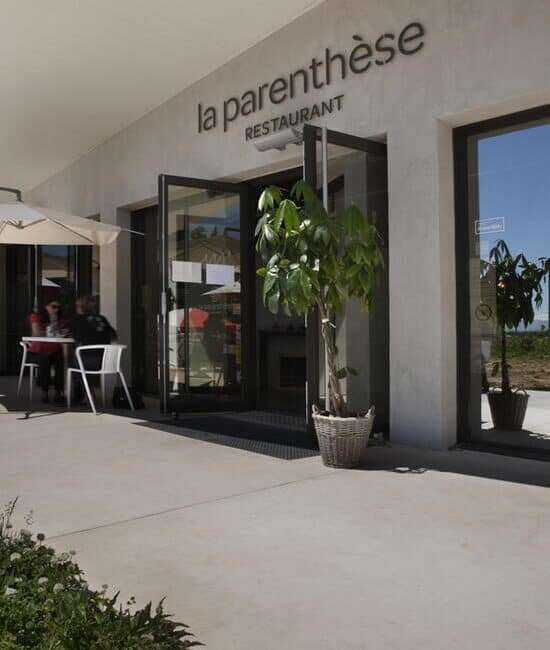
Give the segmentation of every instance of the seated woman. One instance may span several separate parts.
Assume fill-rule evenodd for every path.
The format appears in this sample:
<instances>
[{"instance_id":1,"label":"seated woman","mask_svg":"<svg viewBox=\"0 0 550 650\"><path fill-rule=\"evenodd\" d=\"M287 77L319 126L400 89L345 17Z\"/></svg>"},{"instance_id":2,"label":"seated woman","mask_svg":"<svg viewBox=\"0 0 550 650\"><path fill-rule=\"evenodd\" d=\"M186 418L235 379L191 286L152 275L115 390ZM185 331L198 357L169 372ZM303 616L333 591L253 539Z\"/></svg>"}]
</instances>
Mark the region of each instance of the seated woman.
<instances>
[{"instance_id":1,"label":"seated woman","mask_svg":"<svg viewBox=\"0 0 550 650\"><path fill-rule=\"evenodd\" d=\"M38 383L42 391L42 399L43 403L49 403L49 390L51 379L51 368L54 367L54 382L55 394L54 401L62 404L65 400L64 393L64 361L62 345L56 343L34 342L29 347L27 361L38 364ZM44 337L50 333L59 335L59 331L64 327L61 312L61 304L56 300L50 300L43 309L30 314L31 336Z\"/></svg>"}]
</instances>

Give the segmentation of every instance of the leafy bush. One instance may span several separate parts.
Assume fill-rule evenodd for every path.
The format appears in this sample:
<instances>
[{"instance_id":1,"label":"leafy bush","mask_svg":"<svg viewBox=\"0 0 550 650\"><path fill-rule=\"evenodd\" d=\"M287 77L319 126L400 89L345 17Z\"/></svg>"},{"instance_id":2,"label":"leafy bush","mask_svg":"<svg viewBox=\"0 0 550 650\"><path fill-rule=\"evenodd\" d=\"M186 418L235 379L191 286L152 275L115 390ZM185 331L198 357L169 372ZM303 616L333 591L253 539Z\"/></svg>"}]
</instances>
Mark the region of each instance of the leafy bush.
<instances>
[{"instance_id":1,"label":"leafy bush","mask_svg":"<svg viewBox=\"0 0 550 650\"><path fill-rule=\"evenodd\" d=\"M509 352L509 356L513 357L517 356L535 358L546 358L550 357L550 336L548 331L541 332L514 332L507 334L507 343Z\"/></svg>"},{"instance_id":2,"label":"leafy bush","mask_svg":"<svg viewBox=\"0 0 550 650\"><path fill-rule=\"evenodd\" d=\"M74 552L57 555L53 549L43 544L44 536L40 534L34 538L28 530L14 530L11 521L16 501L8 504L0 515L0 650L24 650L28 649L51 650L145 650L184 649L203 644L194 641L186 625L172 621L164 611L162 601L153 609L151 603L142 609L134 610L135 599L131 598L125 605L117 604L118 594L113 597L107 596L107 584L99 591L92 590L85 581L83 572L73 560Z\"/></svg>"},{"instance_id":3,"label":"leafy bush","mask_svg":"<svg viewBox=\"0 0 550 650\"><path fill-rule=\"evenodd\" d=\"M543 299L543 284L550 271L550 259L540 257L538 261L528 261L523 252L513 257L505 240L499 240L490 251L488 261L481 259L481 279L482 294L496 297L496 317L500 341L500 360L494 363L493 373L501 372L501 393L511 394L512 390L510 379L510 366L508 362L508 344L507 329L517 329L521 325L527 327L535 321L535 307L540 309Z\"/></svg>"}]
</instances>

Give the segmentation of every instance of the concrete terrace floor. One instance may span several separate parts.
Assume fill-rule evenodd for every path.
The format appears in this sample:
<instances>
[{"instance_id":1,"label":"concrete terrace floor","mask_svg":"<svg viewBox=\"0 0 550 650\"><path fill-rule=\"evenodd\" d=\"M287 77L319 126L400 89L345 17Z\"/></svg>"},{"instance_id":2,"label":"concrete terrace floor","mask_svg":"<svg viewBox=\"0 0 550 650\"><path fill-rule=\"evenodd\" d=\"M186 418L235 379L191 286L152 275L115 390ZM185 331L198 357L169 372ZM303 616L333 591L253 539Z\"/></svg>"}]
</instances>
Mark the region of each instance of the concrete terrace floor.
<instances>
[{"instance_id":1,"label":"concrete terrace floor","mask_svg":"<svg viewBox=\"0 0 550 650\"><path fill-rule=\"evenodd\" d=\"M139 604L166 596L167 609L184 622L211 650L333 650L454 649L543 650L550 645L550 470L548 463L468 451L430 452L397 447L370 448L362 470L329 470L317 457L286 461L183 436L181 429L126 416L37 411L25 416L26 403L6 399L10 413L0 415L0 497L2 502L19 495L19 516L33 509L36 530L42 530L58 550L75 549L92 585L108 583L136 596ZM4 381L5 392L10 393L13 383Z\"/></svg>"}]
</instances>

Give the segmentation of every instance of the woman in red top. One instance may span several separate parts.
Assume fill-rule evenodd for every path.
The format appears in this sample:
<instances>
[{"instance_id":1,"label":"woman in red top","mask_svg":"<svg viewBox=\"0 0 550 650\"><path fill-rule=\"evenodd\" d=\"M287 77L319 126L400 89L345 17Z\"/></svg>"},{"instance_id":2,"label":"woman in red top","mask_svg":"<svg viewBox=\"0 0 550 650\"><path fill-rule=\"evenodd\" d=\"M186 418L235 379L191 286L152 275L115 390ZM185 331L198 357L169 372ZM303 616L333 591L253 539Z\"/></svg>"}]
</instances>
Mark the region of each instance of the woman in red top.
<instances>
[{"instance_id":1,"label":"woman in red top","mask_svg":"<svg viewBox=\"0 0 550 650\"><path fill-rule=\"evenodd\" d=\"M43 392L42 402L49 403L49 390L52 365L54 369L54 375L55 401L59 403L64 402L64 362L62 346L57 343L35 342L30 344L27 360L38 364L38 383ZM59 301L52 300L38 313L33 312L29 318L31 326L31 335L41 337L58 334L65 324L62 320Z\"/></svg>"}]
</instances>

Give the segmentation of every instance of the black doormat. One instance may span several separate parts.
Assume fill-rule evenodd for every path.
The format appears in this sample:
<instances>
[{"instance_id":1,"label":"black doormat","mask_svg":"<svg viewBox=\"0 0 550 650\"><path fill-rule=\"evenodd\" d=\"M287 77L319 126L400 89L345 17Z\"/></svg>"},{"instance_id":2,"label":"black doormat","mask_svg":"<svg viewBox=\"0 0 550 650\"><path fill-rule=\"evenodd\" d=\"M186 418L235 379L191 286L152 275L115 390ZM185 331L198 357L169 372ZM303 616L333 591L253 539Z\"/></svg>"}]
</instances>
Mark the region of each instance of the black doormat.
<instances>
[{"instance_id":1,"label":"black doormat","mask_svg":"<svg viewBox=\"0 0 550 650\"><path fill-rule=\"evenodd\" d=\"M212 415L203 416L181 416L177 419L171 420L170 425L175 426L181 429L179 435L245 450L280 459L289 460L317 456L319 452L316 443L306 432L295 431L281 427L256 423L231 417Z\"/></svg>"}]
</instances>

